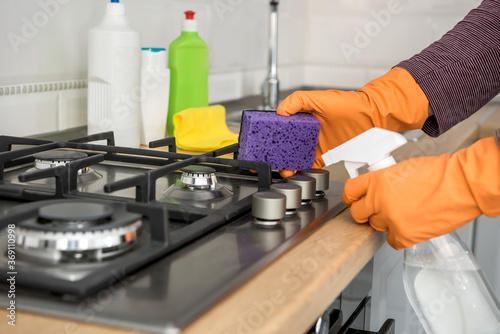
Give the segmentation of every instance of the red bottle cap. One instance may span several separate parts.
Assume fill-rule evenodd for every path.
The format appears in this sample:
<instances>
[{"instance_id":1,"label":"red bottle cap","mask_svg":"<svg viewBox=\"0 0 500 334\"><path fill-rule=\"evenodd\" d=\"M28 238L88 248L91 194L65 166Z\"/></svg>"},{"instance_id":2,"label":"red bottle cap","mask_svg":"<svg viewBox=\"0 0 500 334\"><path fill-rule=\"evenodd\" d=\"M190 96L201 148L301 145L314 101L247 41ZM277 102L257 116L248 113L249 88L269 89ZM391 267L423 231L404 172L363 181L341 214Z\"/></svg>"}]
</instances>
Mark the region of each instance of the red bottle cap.
<instances>
[{"instance_id":1,"label":"red bottle cap","mask_svg":"<svg viewBox=\"0 0 500 334\"><path fill-rule=\"evenodd\" d=\"M194 20L194 18L195 12L193 11L187 11L185 12L186 18L186 20Z\"/></svg>"}]
</instances>

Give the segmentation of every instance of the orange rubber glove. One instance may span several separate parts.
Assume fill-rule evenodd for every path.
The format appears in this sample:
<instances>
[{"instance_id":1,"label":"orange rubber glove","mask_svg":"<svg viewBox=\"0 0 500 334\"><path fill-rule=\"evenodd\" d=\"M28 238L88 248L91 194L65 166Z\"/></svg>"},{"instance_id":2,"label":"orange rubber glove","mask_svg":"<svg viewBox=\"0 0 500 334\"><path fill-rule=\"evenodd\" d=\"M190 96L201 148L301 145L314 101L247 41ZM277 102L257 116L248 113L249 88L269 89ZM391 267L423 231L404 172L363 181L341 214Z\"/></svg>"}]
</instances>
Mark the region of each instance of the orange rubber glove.
<instances>
[{"instance_id":1,"label":"orange rubber glove","mask_svg":"<svg viewBox=\"0 0 500 334\"><path fill-rule=\"evenodd\" d=\"M387 168L365 174L347 181L344 188L342 199L345 204L351 207L351 213L355 221L359 223L369 222L372 227L379 231L387 231L387 241L394 248L398 250L453 231L466 224L483 213L493 218L500 214L500 148L495 138L491 137L479 141L468 148L458 151L453 156L447 155L412 158Z\"/></svg>"},{"instance_id":2,"label":"orange rubber glove","mask_svg":"<svg viewBox=\"0 0 500 334\"><path fill-rule=\"evenodd\" d=\"M297 91L286 98L277 108L277 113L284 116L288 116L300 112L313 113L321 122L321 127L315 161L313 168L320 168L324 166L321 155L373 127L377 127L397 132L398 131L421 128L428 116L428 102L427 98L412 76L404 69L396 67L384 75L371 81L358 91L341 91L337 90L317 91ZM286 172L281 174L286 176Z\"/></svg>"}]
</instances>

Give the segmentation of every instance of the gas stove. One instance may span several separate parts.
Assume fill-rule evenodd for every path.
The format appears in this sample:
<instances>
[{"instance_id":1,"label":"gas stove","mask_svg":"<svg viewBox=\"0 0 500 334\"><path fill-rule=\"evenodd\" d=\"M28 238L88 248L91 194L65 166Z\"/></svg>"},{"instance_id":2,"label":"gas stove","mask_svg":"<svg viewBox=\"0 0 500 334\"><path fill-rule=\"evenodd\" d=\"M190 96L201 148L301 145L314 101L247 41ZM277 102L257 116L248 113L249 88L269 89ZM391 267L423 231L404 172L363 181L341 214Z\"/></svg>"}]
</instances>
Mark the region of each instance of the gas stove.
<instances>
[{"instance_id":1,"label":"gas stove","mask_svg":"<svg viewBox=\"0 0 500 334\"><path fill-rule=\"evenodd\" d=\"M343 209L340 198L342 184L329 182L325 171L310 170L285 182L267 163L237 160L237 144L200 155L176 153L175 138L168 138L150 143L151 148L166 146L160 150L135 149L115 146L112 132L61 142L0 136L0 229L0 304L6 307L9 303L7 278L15 276L16 288L16 305L22 310L153 332L175 332L187 326L222 298ZM92 143L105 140L106 145ZM221 158L231 154L234 158Z\"/></svg>"}]
</instances>

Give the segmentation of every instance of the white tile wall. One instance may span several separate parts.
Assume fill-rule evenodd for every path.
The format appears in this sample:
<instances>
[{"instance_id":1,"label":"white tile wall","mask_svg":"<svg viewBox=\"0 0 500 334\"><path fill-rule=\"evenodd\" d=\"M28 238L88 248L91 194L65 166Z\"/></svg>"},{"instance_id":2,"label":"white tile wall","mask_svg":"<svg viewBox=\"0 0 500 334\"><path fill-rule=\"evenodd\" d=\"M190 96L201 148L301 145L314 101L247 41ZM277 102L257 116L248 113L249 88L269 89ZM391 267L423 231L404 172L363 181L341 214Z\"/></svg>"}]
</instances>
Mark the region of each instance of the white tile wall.
<instances>
[{"instance_id":1,"label":"white tile wall","mask_svg":"<svg viewBox=\"0 0 500 334\"><path fill-rule=\"evenodd\" d=\"M58 119L57 115L58 105L58 92L47 92L43 93L34 93L23 95L24 98L18 98L22 95L12 95L0 97L0 113L1 117L0 128L0 134L4 135L21 136L27 136L43 132L53 132L58 130Z\"/></svg>"},{"instance_id":2,"label":"white tile wall","mask_svg":"<svg viewBox=\"0 0 500 334\"><path fill-rule=\"evenodd\" d=\"M279 43L278 54L280 87L286 89L307 85L312 86L355 89L377 76L382 74L400 61L416 53L446 32L470 10L479 4L480 0L282 0L279 6ZM269 0L122 0L132 25L142 33L142 46L166 48L179 34L184 10L196 10L200 33L210 46L210 76L209 98L212 103L260 93L260 87L265 78L267 63ZM99 22L107 0L24 0L12 1L0 0L0 31L3 37L0 41L0 86L22 83L85 79L87 59L87 31ZM40 115L26 118L12 112L17 100L21 101L24 114L40 113L39 99L44 101L51 98L18 96L0 97L0 132L6 128L19 133L41 133L85 124L85 111L74 112L86 108L84 92L73 91L61 95L53 110L42 112L49 121L30 124Z\"/></svg>"},{"instance_id":3,"label":"white tile wall","mask_svg":"<svg viewBox=\"0 0 500 334\"><path fill-rule=\"evenodd\" d=\"M242 81L243 77L243 71L237 70L210 76L208 85L209 87L209 100L215 103L219 101L227 101L241 98L244 96L243 91ZM217 86L217 89L212 88Z\"/></svg>"},{"instance_id":4,"label":"white tile wall","mask_svg":"<svg viewBox=\"0 0 500 334\"><path fill-rule=\"evenodd\" d=\"M58 130L68 129L87 125L87 115L86 111L87 105L87 89L72 89L70 90L66 90L59 92L58 109Z\"/></svg>"}]
</instances>

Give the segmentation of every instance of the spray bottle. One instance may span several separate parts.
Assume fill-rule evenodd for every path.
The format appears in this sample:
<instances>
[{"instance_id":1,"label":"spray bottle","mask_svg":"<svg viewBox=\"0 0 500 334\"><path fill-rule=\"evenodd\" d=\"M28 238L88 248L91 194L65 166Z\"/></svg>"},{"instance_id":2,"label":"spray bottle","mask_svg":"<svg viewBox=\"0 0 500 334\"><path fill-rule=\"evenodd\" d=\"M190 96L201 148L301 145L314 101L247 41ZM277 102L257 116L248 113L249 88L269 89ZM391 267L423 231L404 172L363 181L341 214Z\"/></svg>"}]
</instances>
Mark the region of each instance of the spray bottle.
<instances>
[{"instance_id":1,"label":"spray bottle","mask_svg":"<svg viewBox=\"0 0 500 334\"><path fill-rule=\"evenodd\" d=\"M500 333L500 315L499 304L473 254L456 233L452 233L434 238L404 250L404 260L403 277L405 289L409 300L427 333L438 334L459 334ZM358 177L358 169L363 166L368 165L368 170L373 171L396 163L390 153L407 142L405 137L400 134L377 128L373 128L321 156L327 166L331 164L343 161L350 177Z\"/></svg>"}]
</instances>

